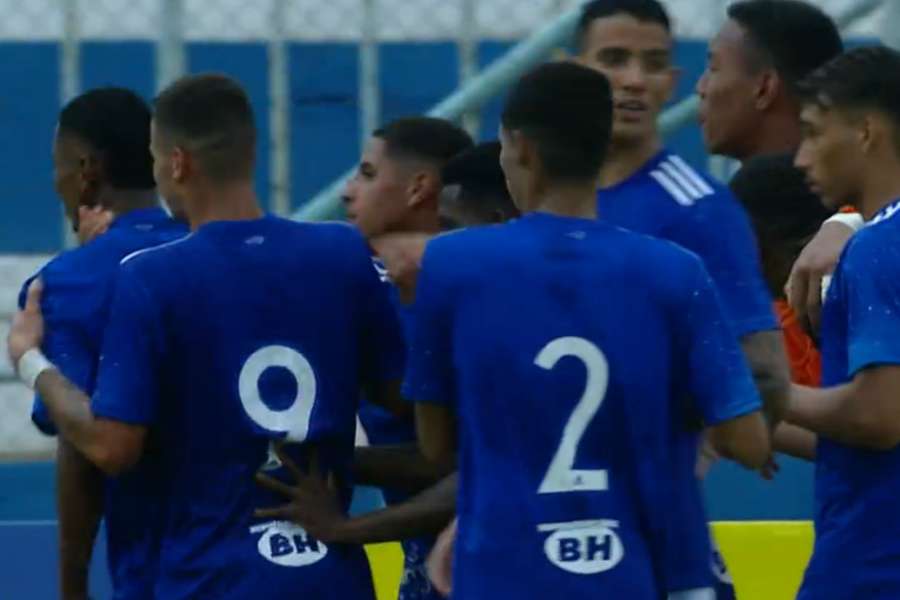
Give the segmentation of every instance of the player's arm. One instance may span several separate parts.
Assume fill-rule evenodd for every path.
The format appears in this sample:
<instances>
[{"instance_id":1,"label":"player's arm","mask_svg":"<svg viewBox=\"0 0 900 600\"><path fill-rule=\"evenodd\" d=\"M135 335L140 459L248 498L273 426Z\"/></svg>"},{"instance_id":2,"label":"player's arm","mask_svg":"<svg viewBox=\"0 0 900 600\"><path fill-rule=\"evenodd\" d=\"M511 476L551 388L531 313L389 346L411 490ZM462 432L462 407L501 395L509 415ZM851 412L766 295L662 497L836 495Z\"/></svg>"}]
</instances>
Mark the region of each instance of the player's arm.
<instances>
[{"instance_id":1,"label":"player's arm","mask_svg":"<svg viewBox=\"0 0 900 600\"><path fill-rule=\"evenodd\" d=\"M763 402L763 410L770 427L775 427L782 418L787 409L790 390L790 376L784 344L784 337L780 330L773 331L760 331L744 336L741 340L741 346L745 357L750 367L753 378Z\"/></svg>"},{"instance_id":2,"label":"player's arm","mask_svg":"<svg viewBox=\"0 0 900 600\"><path fill-rule=\"evenodd\" d=\"M706 271L698 260L691 258L686 267L683 283L682 301L675 312L678 323L675 329L678 341L680 355L685 357L690 396L708 428L709 441L719 454L752 469L761 468L770 457L769 435L761 412L762 404L749 370L732 330L728 325L720 299Z\"/></svg>"},{"instance_id":3,"label":"player's arm","mask_svg":"<svg viewBox=\"0 0 900 600\"><path fill-rule=\"evenodd\" d=\"M900 443L900 365L881 365L865 369L857 373L850 383L832 388L820 389L794 385L788 419L792 423L844 444L876 450L891 450Z\"/></svg>"},{"instance_id":4,"label":"player's arm","mask_svg":"<svg viewBox=\"0 0 900 600\"><path fill-rule=\"evenodd\" d=\"M897 315L900 310L900 275L893 260L880 260L885 254L884 241L875 237L860 238L844 255L840 277L831 284L841 287L836 291L845 302L847 368L852 379L846 384L823 389L793 386L788 419L791 423L846 444L877 450L891 449L900 442L900 322Z\"/></svg>"},{"instance_id":5,"label":"player's arm","mask_svg":"<svg viewBox=\"0 0 900 600\"><path fill-rule=\"evenodd\" d=\"M21 377L40 394L51 418L62 436L102 470L111 474L117 474L135 462L141 453L146 429L95 417L92 411L89 397L70 381L46 359L39 349L44 336L44 325L40 307L42 284L37 280L29 289L25 308L17 313L10 331L8 343L9 353Z\"/></svg>"},{"instance_id":6,"label":"player's arm","mask_svg":"<svg viewBox=\"0 0 900 600\"><path fill-rule=\"evenodd\" d=\"M360 447L355 448L353 467L353 479L356 483L411 493L420 491L436 483L438 479L433 465L423 457L418 445L414 444L383 445Z\"/></svg>"},{"instance_id":7,"label":"player's arm","mask_svg":"<svg viewBox=\"0 0 900 600\"><path fill-rule=\"evenodd\" d=\"M815 461L817 445L817 435L813 432L807 429L782 421L778 425L773 433L772 442L774 450L799 458L810 461Z\"/></svg>"},{"instance_id":8,"label":"player's arm","mask_svg":"<svg viewBox=\"0 0 900 600\"><path fill-rule=\"evenodd\" d=\"M305 473L279 449L280 460L293 475L294 481L288 485L263 473L257 474L257 480L261 485L285 496L289 502L279 507L257 510L254 515L260 518L287 519L299 524L317 539L327 543L365 544L399 540L438 533L450 520L454 513L458 477L454 473L430 488L402 503L353 518L347 516L342 507L336 483L331 476L323 476L316 461L311 461L309 473Z\"/></svg>"},{"instance_id":9,"label":"player's arm","mask_svg":"<svg viewBox=\"0 0 900 600\"><path fill-rule=\"evenodd\" d=\"M65 439L61 437L58 442L56 467L57 509L59 520L60 566L60 587L63 600L88 598L88 577L94 544L103 510L103 480L99 470Z\"/></svg>"}]
</instances>

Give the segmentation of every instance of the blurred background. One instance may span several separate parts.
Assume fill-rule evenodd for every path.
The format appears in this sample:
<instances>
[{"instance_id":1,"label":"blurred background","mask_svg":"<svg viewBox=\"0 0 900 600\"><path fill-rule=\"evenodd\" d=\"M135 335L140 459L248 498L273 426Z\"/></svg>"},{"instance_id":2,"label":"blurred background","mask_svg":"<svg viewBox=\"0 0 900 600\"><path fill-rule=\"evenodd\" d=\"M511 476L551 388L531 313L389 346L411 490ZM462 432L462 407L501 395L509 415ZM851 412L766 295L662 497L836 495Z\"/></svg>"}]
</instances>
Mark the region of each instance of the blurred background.
<instances>
[{"instance_id":1,"label":"blurred background","mask_svg":"<svg viewBox=\"0 0 900 600\"><path fill-rule=\"evenodd\" d=\"M580 0L155 0L0 0L0 78L4 83L0 123L6 142L0 149L4 179L0 236L0 339L4 339L20 284L52 255L72 243L52 186L51 141L60 105L78 93L102 85L131 87L149 100L162 87L183 73L214 70L233 75L247 88L255 108L260 133L258 191L265 206L274 213L309 218L338 217L335 200L341 176L355 164L362 142L375 127L398 116L427 113L460 120L481 139L495 138L500 102L507 85L522 71L542 60L566 54ZM39 435L29 421L30 393L15 380L3 351L0 370L0 519L13 523L53 518L52 471L53 440ZM734 166L703 151L691 92L704 66L707 42L723 21L729 0L663 0L673 18L677 40L676 62L684 71L671 111L663 118L668 144L689 161L725 178ZM777 495L756 482L747 487L727 467L714 472L709 484L713 517L807 519L812 504L809 466L788 463ZM820 0L816 2L837 20L850 44L880 41L900 47L900 0ZM740 487L740 499L729 497L735 487Z\"/></svg>"}]
</instances>

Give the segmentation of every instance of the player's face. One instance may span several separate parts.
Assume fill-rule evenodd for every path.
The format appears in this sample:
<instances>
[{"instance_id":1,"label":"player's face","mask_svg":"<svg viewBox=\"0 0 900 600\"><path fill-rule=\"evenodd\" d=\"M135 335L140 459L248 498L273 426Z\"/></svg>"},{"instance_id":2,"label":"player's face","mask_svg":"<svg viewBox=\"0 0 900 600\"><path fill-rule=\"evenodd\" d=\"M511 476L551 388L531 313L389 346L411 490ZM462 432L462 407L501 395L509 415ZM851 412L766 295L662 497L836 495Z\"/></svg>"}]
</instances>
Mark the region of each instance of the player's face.
<instances>
[{"instance_id":1,"label":"player's face","mask_svg":"<svg viewBox=\"0 0 900 600\"><path fill-rule=\"evenodd\" d=\"M92 203L91 194L97 188L89 178L85 168L89 149L76 138L70 135L60 135L58 128L54 137L52 150L54 173L54 187L64 206L65 214L69 219L74 230L78 231L78 209L80 205Z\"/></svg>"},{"instance_id":2,"label":"player's face","mask_svg":"<svg viewBox=\"0 0 900 600\"><path fill-rule=\"evenodd\" d=\"M795 158L795 164L805 172L812 191L820 196L826 205L835 209L852 202L855 198L859 189L859 179L865 158L859 145L860 135L859 128L854 120L837 109L825 109L816 104L807 104L800 113L802 140Z\"/></svg>"},{"instance_id":3,"label":"player's face","mask_svg":"<svg viewBox=\"0 0 900 600\"><path fill-rule=\"evenodd\" d=\"M644 22L623 14L594 20L585 34L579 62L602 73L609 79L613 93L614 108L613 141L640 142L658 136L656 121L665 104L672 96L679 72L671 64L671 36L661 24Z\"/></svg>"},{"instance_id":4,"label":"player's face","mask_svg":"<svg viewBox=\"0 0 900 600\"><path fill-rule=\"evenodd\" d=\"M387 155L385 142L381 138L373 137L369 141L363 153L357 171L345 187L344 198L348 220L358 227L366 238L372 238L395 229L398 223L402 222L408 210L408 204L406 196L407 180L404 168Z\"/></svg>"},{"instance_id":5,"label":"player's face","mask_svg":"<svg viewBox=\"0 0 900 600\"><path fill-rule=\"evenodd\" d=\"M506 178L507 186L514 204L522 212L528 212L528 191L530 187L528 171L523 166L522 155L524 151L524 138L509 131L501 125L499 132L499 139L501 143L500 164Z\"/></svg>"},{"instance_id":6,"label":"player's face","mask_svg":"<svg viewBox=\"0 0 900 600\"><path fill-rule=\"evenodd\" d=\"M697 84L697 92L700 98L699 118L706 146L710 153L739 157L742 140L746 140L758 121L758 113L753 104L758 82L748 63L746 40L744 31L736 22L728 20L710 44L706 69Z\"/></svg>"}]
</instances>

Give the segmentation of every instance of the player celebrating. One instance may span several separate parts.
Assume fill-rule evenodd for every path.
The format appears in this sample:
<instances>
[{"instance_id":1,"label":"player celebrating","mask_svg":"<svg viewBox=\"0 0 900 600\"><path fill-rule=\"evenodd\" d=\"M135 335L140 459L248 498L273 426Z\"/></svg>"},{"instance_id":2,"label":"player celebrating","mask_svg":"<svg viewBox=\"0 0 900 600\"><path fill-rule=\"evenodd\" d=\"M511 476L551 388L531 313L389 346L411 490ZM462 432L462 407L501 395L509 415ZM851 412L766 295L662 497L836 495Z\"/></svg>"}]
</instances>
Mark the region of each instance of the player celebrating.
<instances>
[{"instance_id":1,"label":"player celebrating","mask_svg":"<svg viewBox=\"0 0 900 600\"><path fill-rule=\"evenodd\" d=\"M795 162L804 169L815 190L834 208L852 201L868 223L849 243L840 260L823 306L821 341L824 390L796 387L787 419L820 435L816 459L816 542L798 599L900 598L900 520L895 504L900 486L900 416L896 408L900 391L900 252L898 248L900 192L900 53L881 47L852 50L813 73L800 87L805 99L802 112L803 139Z\"/></svg>"},{"instance_id":2,"label":"player celebrating","mask_svg":"<svg viewBox=\"0 0 900 600\"><path fill-rule=\"evenodd\" d=\"M182 77L159 95L151 129L154 175L163 195L180 198L194 233L180 241L130 256L120 268L94 396L90 399L67 380L38 350L43 325L38 307L40 286L31 286L27 308L16 317L8 345L21 377L39 390L57 427L87 458L109 473L123 472L147 452L157 452L167 498L155 597L241 599L299 591L316 598L373 598L372 584L365 555L360 547L326 546L293 524L254 521L253 508L274 504L277 498L254 483L254 473L262 466L275 475L281 463L305 462L313 447L324 467L343 476L351 459L360 383L374 401L386 393L402 366L389 362L401 340L396 337L396 316L373 267L365 243L353 229L341 224L301 224L262 215L254 193L253 175L256 134L248 97L236 82L217 74ZM280 461L271 448L275 440L303 443L278 452Z\"/></svg>"},{"instance_id":3,"label":"player celebrating","mask_svg":"<svg viewBox=\"0 0 900 600\"><path fill-rule=\"evenodd\" d=\"M658 598L665 588L663 561L653 538L666 536L665 498L670 495L673 477L696 487L692 468L674 473L669 460L671 442L686 410L697 408L711 426L720 450L755 468L768 457L768 444L757 392L700 261L676 246L596 222L595 183L609 140L612 109L609 85L603 76L575 64L558 63L543 66L522 79L511 92L501 119L502 163L514 201L526 216L507 225L469 229L433 239L426 250L416 296L417 311L404 396L415 399L420 442L427 457L448 469L456 463L456 439L460 440L459 536L456 547L453 594L465 599L542 596ZM659 269L674 275L660 280Z\"/></svg>"},{"instance_id":4,"label":"player celebrating","mask_svg":"<svg viewBox=\"0 0 900 600\"><path fill-rule=\"evenodd\" d=\"M673 92L678 72L671 63L672 43L669 18L658 0L596 0L585 5L576 34L579 62L605 74L613 85L614 121L609 154L600 172L601 187L598 193L598 211L601 219L626 228L676 242L700 256L717 287L733 332L739 337L771 421L777 421L785 403L789 380L782 342L758 260L758 253L746 215L728 190L663 147L657 124L658 115ZM709 542L686 535L672 534L684 543L673 555L669 567L669 591L677 591L702 587L709 576L710 557L703 555ZM692 532L703 513L701 499L693 486L681 490L669 503L674 528L685 526ZM673 459L688 462L695 460L698 430L686 433ZM720 598L734 597L728 578L721 574Z\"/></svg>"},{"instance_id":5,"label":"player celebrating","mask_svg":"<svg viewBox=\"0 0 900 600\"><path fill-rule=\"evenodd\" d=\"M344 197L348 219L357 226L368 240L389 233L403 232L429 235L439 232L438 202L441 189L441 170L451 158L472 146L471 137L462 129L447 120L425 117L411 117L397 120L374 132L362 155L357 173L347 184ZM416 440L414 423L411 412L405 417L397 416L370 402L364 402L360 412L360 419L371 443L375 445L405 444L412 448ZM404 572L399 595L401 600L418 600L434 597L423 565L433 540L427 538L404 540ZM368 467L371 463L362 450L356 475L362 483L382 484L381 474ZM405 328L412 317L412 309L401 302L396 290L388 283L396 308ZM398 503L407 497L401 492L386 487L384 494L388 504ZM373 466L381 466L382 460Z\"/></svg>"},{"instance_id":6,"label":"player celebrating","mask_svg":"<svg viewBox=\"0 0 900 600\"><path fill-rule=\"evenodd\" d=\"M94 390L102 337L112 296L114 277L121 259L132 252L176 239L188 233L185 226L170 219L158 205L149 150L150 109L136 94L121 88L95 89L73 99L62 109L53 145L54 184L74 229L85 246L61 253L38 272L45 286L42 305L49 330L41 349L73 383L90 394ZM105 517L109 568L116 599L151 598L158 550L156 540L159 521L160 492L147 468L139 469L125 477L103 481L100 473L62 436L57 447L57 504L59 513L61 598L80 599L88 597L88 569L101 514ZM39 396L35 397L32 418L38 428L49 435L57 433ZM24 306L25 292L33 277L24 286L20 301Z\"/></svg>"}]
</instances>

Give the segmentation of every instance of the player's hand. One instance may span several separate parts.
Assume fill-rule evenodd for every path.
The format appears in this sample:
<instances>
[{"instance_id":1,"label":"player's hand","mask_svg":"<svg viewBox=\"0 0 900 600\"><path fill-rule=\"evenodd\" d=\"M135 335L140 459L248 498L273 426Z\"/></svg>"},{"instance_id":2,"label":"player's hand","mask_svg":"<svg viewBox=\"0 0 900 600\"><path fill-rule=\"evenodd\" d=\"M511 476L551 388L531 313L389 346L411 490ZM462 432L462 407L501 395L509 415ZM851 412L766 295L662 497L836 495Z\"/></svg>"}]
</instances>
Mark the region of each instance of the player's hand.
<instances>
[{"instance_id":1,"label":"player's hand","mask_svg":"<svg viewBox=\"0 0 900 600\"><path fill-rule=\"evenodd\" d=\"M853 229L841 223L832 222L824 224L815 236L802 251L793 266L785 290L789 303L796 313L799 322L814 338L819 328L822 300L822 278L832 273L845 246L854 233Z\"/></svg>"},{"instance_id":2,"label":"player's hand","mask_svg":"<svg viewBox=\"0 0 900 600\"><path fill-rule=\"evenodd\" d=\"M282 446L276 446L275 451L282 464L293 477L294 481L291 485L282 482L262 472L257 472L256 479L259 484L290 499L288 503L278 507L257 509L254 513L254 517L288 520L299 524L314 538L326 543L333 542L340 542L340 527L347 519L340 502L338 487L333 472L323 477L316 452L311 450L308 473L304 473L285 453Z\"/></svg>"},{"instance_id":3,"label":"player's hand","mask_svg":"<svg viewBox=\"0 0 900 600\"><path fill-rule=\"evenodd\" d=\"M428 575L435 589L444 596L450 596L452 587L452 565L458 520L454 519L438 537L432 550L428 557L426 564Z\"/></svg>"},{"instance_id":4,"label":"player's hand","mask_svg":"<svg viewBox=\"0 0 900 600\"><path fill-rule=\"evenodd\" d=\"M107 231L114 217L113 212L99 205L94 207L80 206L78 210L79 214L77 237L80 244L82 245L86 244Z\"/></svg>"},{"instance_id":5,"label":"player's hand","mask_svg":"<svg viewBox=\"0 0 900 600\"><path fill-rule=\"evenodd\" d=\"M17 366L22 356L29 350L35 348L40 348L44 334L44 322L40 307L43 284L41 278L37 278L29 285L24 309L17 312L13 319L7 340L8 352L12 364Z\"/></svg>"},{"instance_id":6,"label":"player's hand","mask_svg":"<svg viewBox=\"0 0 900 600\"><path fill-rule=\"evenodd\" d=\"M406 303L410 303L414 300L417 278L425 248L432 236L424 234L408 233L410 234L390 234L373 239L371 245L384 264L389 276L400 292L401 300Z\"/></svg>"}]
</instances>

